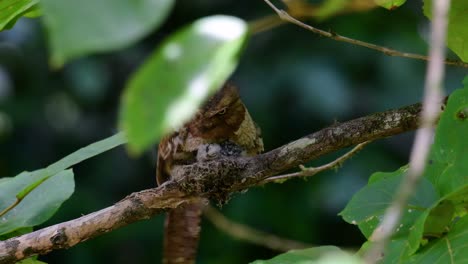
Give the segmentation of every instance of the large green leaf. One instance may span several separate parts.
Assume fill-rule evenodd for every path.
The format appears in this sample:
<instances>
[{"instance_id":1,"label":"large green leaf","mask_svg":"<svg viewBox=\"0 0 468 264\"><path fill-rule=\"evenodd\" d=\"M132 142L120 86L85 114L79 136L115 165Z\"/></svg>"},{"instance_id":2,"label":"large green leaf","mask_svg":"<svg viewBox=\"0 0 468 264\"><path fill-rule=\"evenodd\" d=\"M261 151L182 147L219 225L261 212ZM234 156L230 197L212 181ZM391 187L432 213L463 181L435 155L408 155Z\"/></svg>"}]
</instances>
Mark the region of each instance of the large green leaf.
<instances>
[{"instance_id":1,"label":"large green leaf","mask_svg":"<svg viewBox=\"0 0 468 264\"><path fill-rule=\"evenodd\" d=\"M465 88L457 90L450 95L447 106L442 115L437 128L435 141L431 150L429 164L427 170L426 177L434 184L441 195L448 195L464 186L468 186L468 140L466 140L468 133L468 85L465 84Z\"/></svg>"},{"instance_id":2,"label":"large green leaf","mask_svg":"<svg viewBox=\"0 0 468 264\"><path fill-rule=\"evenodd\" d=\"M340 214L346 222L360 226L359 227L365 236L369 237L380 221L386 210L393 200L395 191L399 186L402 179L408 167L404 167L392 173L384 173L378 172L370 177L369 184L356 193L346 207ZM432 206L439 198L432 185L428 180L423 179L422 183L418 187L405 209L402 221L400 227L397 229L396 236L407 236L409 229L413 228L416 221L424 211Z\"/></svg>"},{"instance_id":3,"label":"large green leaf","mask_svg":"<svg viewBox=\"0 0 468 264\"><path fill-rule=\"evenodd\" d=\"M448 47L460 57L464 62L468 62L468 1L464 0L452 0L451 4L449 16L447 42ZM432 19L432 0L424 0L424 13L428 18Z\"/></svg>"},{"instance_id":4,"label":"large green leaf","mask_svg":"<svg viewBox=\"0 0 468 264\"><path fill-rule=\"evenodd\" d=\"M70 197L74 190L74 182L72 170L65 170L52 177L33 190L14 208L0 218L0 235L14 231L21 228L31 227L42 223L51 217L65 200ZM31 172L24 172L8 181L0 183L0 208L4 208L11 204L15 201L15 195L19 192L26 186L36 181L42 177L42 170Z\"/></svg>"},{"instance_id":5,"label":"large green leaf","mask_svg":"<svg viewBox=\"0 0 468 264\"><path fill-rule=\"evenodd\" d=\"M431 242L427 245L419 252L412 257L408 263L428 263L426 264L465 263L468 259L468 253L467 249L468 241L468 215L458 220L448 234Z\"/></svg>"},{"instance_id":6,"label":"large green leaf","mask_svg":"<svg viewBox=\"0 0 468 264\"><path fill-rule=\"evenodd\" d=\"M93 143L70 154L56 162L50 165L45 169L47 174L51 175L55 174L76 164L114 148L121 145L126 143L127 141L125 134L121 132L112 136L99 141Z\"/></svg>"},{"instance_id":7,"label":"large green leaf","mask_svg":"<svg viewBox=\"0 0 468 264\"><path fill-rule=\"evenodd\" d=\"M468 133L467 121L468 117L468 81L464 81L466 88L458 90L451 94L447 106L440 119L424 176L418 188L406 208L401 222L389 245L388 250L382 263L408 263L409 259L421 248L422 242L430 238L432 242L422 247L423 252L429 252L431 248L453 232L452 226L458 217L463 217L467 214L468 202L468 167L468 147L465 138ZM362 189L355 195L342 213L344 220L358 225L367 238L379 223L384 211L391 201L394 191L398 186L408 167L404 167L395 172L389 173L376 173L372 175L367 186ZM447 247L445 254L450 255L451 253ZM425 258L419 255L418 261ZM369 246L369 241L363 248ZM424 261L420 263L432 263Z\"/></svg>"},{"instance_id":8,"label":"large green leaf","mask_svg":"<svg viewBox=\"0 0 468 264\"><path fill-rule=\"evenodd\" d=\"M30 227L40 224L50 218L63 202L73 193L74 187L73 174L71 170L63 171L80 162L123 144L126 143L126 138L122 132L103 140L96 142L78 150L45 168L31 172L24 172L12 178L2 178L0 182L0 212L20 199L20 203L6 214L0 218L0 235L12 232L20 228Z\"/></svg>"},{"instance_id":9,"label":"large green leaf","mask_svg":"<svg viewBox=\"0 0 468 264\"><path fill-rule=\"evenodd\" d=\"M402 260L409 248L408 241L405 237L399 237L401 238L391 239L386 248L385 257L377 263L382 264L399 264L404 263ZM361 247L357 254L359 256L364 256L367 251L374 244L370 241L366 241Z\"/></svg>"},{"instance_id":10,"label":"large green leaf","mask_svg":"<svg viewBox=\"0 0 468 264\"><path fill-rule=\"evenodd\" d=\"M39 0L0 0L0 31L6 29L10 28L13 26L17 19L24 15L26 13L35 8Z\"/></svg>"},{"instance_id":11,"label":"large green leaf","mask_svg":"<svg viewBox=\"0 0 468 264\"><path fill-rule=\"evenodd\" d=\"M64 0L41 0L44 17L44 21L50 35L50 45L52 49L52 65L61 66L66 60L90 53L114 50L129 46L153 30L164 21L173 5L174 0L101 0L97 1L93 0L68 1Z\"/></svg>"},{"instance_id":12,"label":"large green leaf","mask_svg":"<svg viewBox=\"0 0 468 264\"><path fill-rule=\"evenodd\" d=\"M417 228L412 229L408 239L414 244L421 240L423 236L441 236L449 230L454 218L466 213L468 193L468 143L464 139L468 133L468 121L459 114L468 108L468 88L465 81L465 88L457 90L450 95L446 108L440 118L439 122L424 176L424 179L431 181L438 194L441 198L435 203L420 218L416 224Z\"/></svg>"},{"instance_id":13,"label":"large green leaf","mask_svg":"<svg viewBox=\"0 0 468 264\"><path fill-rule=\"evenodd\" d=\"M360 259L345 252L336 247L332 246L322 246L318 247L300 250L292 250L283 254L277 256L269 260L258 260L251 263L253 264L332 264L336 263L345 264L357 264L364 263Z\"/></svg>"},{"instance_id":14,"label":"large green leaf","mask_svg":"<svg viewBox=\"0 0 468 264\"><path fill-rule=\"evenodd\" d=\"M178 127L191 117L205 98L216 89L220 88L237 65L238 55L245 41L247 33L247 26L243 21L235 17L223 16L212 16L198 20L174 34L165 41L133 76L127 86L123 96L120 120L120 126L127 134L129 141L129 147L132 152L140 152L152 144L162 135Z\"/></svg>"}]
</instances>

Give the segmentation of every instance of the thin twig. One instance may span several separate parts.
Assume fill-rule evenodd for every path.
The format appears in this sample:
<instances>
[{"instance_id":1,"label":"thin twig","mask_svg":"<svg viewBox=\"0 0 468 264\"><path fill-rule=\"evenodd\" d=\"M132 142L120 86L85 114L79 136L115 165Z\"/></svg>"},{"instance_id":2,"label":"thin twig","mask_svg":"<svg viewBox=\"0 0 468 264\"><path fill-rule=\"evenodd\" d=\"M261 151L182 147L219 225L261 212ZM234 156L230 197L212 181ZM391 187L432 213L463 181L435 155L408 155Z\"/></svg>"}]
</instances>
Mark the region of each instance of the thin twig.
<instances>
[{"instance_id":1,"label":"thin twig","mask_svg":"<svg viewBox=\"0 0 468 264\"><path fill-rule=\"evenodd\" d=\"M354 39L339 35L333 32L329 32L313 27L298 20L290 15L284 10L278 8L268 0L264 0L279 16L280 18L284 20L292 23L319 35L330 38L334 40L349 43L355 45L364 47L378 51L383 53L389 56L395 56L425 61L429 61L429 57L419 54L402 52L400 51L385 47L362 41ZM463 62L458 60L453 60L447 59L442 61L447 65L468 68L468 63Z\"/></svg>"},{"instance_id":2,"label":"thin twig","mask_svg":"<svg viewBox=\"0 0 468 264\"><path fill-rule=\"evenodd\" d=\"M254 35L268 30L270 29L286 23L287 22L283 20L276 15L269 15L249 22L250 34Z\"/></svg>"},{"instance_id":3,"label":"thin twig","mask_svg":"<svg viewBox=\"0 0 468 264\"><path fill-rule=\"evenodd\" d=\"M295 249L300 249L314 247L312 245L297 241L283 238L267 233L233 221L227 218L216 209L211 206L207 206L204 211L204 216L220 230L236 239L243 240L258 245L274 250L283 252Z\"/></svg>"},{"instance_id":4,"label":"thin twig","mask_svg":"<svg viewBox=\"0 0 468 264\"><path fill-rule=\"evenodd\" d=\"M423 174L434 134L433 124L437 121L442 99L442 85L444 73L445 42L447 30L447 20L450 0L433 0L433 22L431 26L430 54L430 58L427 69L425 84L425 91L422 116L421 127L417 132L411 153L408 173L402 182L396 194L395 199L387 210L380 225L375 229L370 239L374 246L366 253L365 258L367 263L377 263L385 251L385 248L399 223L408 200L411 196L416 188L420 178Z\"/></svg>"},{"instance_id":5,"label":"thin twig","mask_svg":"<svg viewBox=\"0 0 468 264\"><path fill-rule=\"evenodd\" d=\"M353 156L372 141L366 141L368 142L361 143L356 146L350 151L331 162L321 166L317 167L305 167L301 164L300 167L301 171L293 173L286 174L270 177L259 183L261 185L272 182L282 182L289 179L300 177L310 177L315 175L323 171L335 168L341 165L345 161Z\"/></svg>"}]
</instances>

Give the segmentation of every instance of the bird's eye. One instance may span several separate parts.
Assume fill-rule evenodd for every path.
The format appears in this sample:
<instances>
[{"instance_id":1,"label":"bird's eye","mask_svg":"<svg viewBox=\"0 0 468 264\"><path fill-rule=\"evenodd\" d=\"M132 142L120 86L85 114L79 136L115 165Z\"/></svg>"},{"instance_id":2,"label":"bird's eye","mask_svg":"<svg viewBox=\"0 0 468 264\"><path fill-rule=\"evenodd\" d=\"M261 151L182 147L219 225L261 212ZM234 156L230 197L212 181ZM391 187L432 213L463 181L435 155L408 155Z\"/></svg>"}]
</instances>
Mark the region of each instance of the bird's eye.
<instances>
[{"instance_id":1,"label":"bird's eye","mask_svg":"<svg viewBox=\"0 0 468 264\"><path fill-rule=\"evenodd\" d=\"M226 108L224 108L222 109L216 113L219 115L224 115L226 112Z\"/></svg>"}]
</instances>

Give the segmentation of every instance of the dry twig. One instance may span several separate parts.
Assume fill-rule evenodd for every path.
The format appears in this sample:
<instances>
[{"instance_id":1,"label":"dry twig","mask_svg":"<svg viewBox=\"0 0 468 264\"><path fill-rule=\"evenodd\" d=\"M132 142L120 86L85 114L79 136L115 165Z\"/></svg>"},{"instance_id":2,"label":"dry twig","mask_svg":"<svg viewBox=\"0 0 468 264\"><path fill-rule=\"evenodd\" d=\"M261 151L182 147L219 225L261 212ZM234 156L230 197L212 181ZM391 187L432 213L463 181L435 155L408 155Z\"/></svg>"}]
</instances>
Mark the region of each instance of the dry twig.
<instances>
[{"instance_id":1,"label":"dry twig","mask_svg":"<svg viewBox=\"0 0 468 264\"><path fill-rule=\"evenodd\" d=\"M282 19L288 22L292 23L312 32L320 35L326 37L330 38L337 41L349 43L355 45L364 47L378 51L383 53L389 56L394 56L407 58L425 61L429 61L429 57L419 54L403 52L389 48L358 40L336 34L337 33L325 31L314 27L304 23L293 17L286 11L278 8L268 0L264 0L278 15ZM451 60L447 59L442 61L447 65L468 68L468 63L463 62L458 60Z\"/></svg>"},{"instance_id":2,"label":"dry twig","mask_svg":"<svg viewBox=\"0 0 468 264\"><path fill-rule=\"evenodd\" d=\"M204 216L215 226L220 230L233 237L237 239L242 240L258 245L274 250L284 252L294 249L298 249L309 248L313 246L309 244L304 243L293 240L283 238L261 231L257 230L245 225L238 223L234 222L226 217L217 210L211 206L207 206L204 211Z\"/></svg>"},{"instance_id":3,"label":"dry twig","mask_svg":"<svg viewBox=\"0 0 468 264\"><path fill-rule=\"evenodd\" d=\"M333 161L324 165L317 167L306 167L302 165L299 165L301 171L287 174L279 175L267 178L259 184L264 184L272 182L277 182L299 177L310 177L315 175L323 171L335 168L341 165L345 161L353 156L358 152L363 149L366 145L370 143L370 141L366 141L368 142L361 143L356 146L351 150L345 154L339 157Z\"/></svg>"}]
</instances>

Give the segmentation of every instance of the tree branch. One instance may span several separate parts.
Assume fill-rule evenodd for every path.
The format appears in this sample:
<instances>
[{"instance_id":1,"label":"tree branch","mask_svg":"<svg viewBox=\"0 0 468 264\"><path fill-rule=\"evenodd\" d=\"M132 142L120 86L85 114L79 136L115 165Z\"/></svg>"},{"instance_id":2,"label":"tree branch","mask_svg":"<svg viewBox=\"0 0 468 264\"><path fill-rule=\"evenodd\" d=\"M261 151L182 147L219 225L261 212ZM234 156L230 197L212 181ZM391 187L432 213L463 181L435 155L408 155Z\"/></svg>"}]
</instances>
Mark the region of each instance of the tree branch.
<instances>
[{"instance_id":1,"label":"tree branch","mask_svg":"<svg viewBox=\"0 0 468 264\"><path fill-rule=\"evenodd\" d=\"M384 55L401 57L425 61L429 61L429 57L424 55L404 52L385 47L362 41L339 35L333 32L328 32L314 27L304 23L293 17L286 11L278 8L268 0L264 0L278 15L282 20L286 21L301 27L307 30L325 37L327 37L337 41L349 43L355 45L364 47L378 51L386 54ZM447 65L459 67L468 68L468 64L462 61L446 59L442 62ZM278 25L281 24L277 22L273 25Z\"/></svg>"},{"instance_id":2,"label":"tree branch","mask_svg":"<svg viewBox=\"0 0 468 264\"><path fill-rule=\"evenodd\" d=\"M311 248L313 245L308 244L293 240L282 238L250 227L230 220L216 209L211 206L207 206L204 210L204 216L215 226L222 231L234 238L245 241L277 251L284 252L295 249Z\"/></svg>"},{"instance_id":3,"label":"tree branch","mask_svg":"<svg viewBox=\"0 0 468 264\"><path fill-rule=\"evenodd\" d=\"M329 127L263 154L252 157L227 157L210 161L175 167L171 173L176 181L171 181L155 189L145 190L131 195L112 206L79 218L38 230L34 232L0 242L0 263L11 263L38 254L44 254L56 249L68 248L76 244L139 220L146 219L165 210L176 207L183 203L191 201L195 197L204 196L224 203L231 193L261 184L262 180L339 149L368 141L399 134L408 131L416 129L418 125L418 117L421 110L421 104L415 104L397 109L373 114Z\"/></svg>"},{"instance_id":4,"label":"tree branch","mask_svg":"<svg viewBox=\"0 0 468 264\"><path fill-rule=\"evenodd\" d=\"M151 189L131 194L119 202L114 205L98 211L70 221L65 222L41 229L36 231L0 242L0 263L14 263L20 260L34 255L45 254L53 250L60 249L69 248L79 243L124 226L139 220L147 219L154 215L169 209L174 208L183 203L190 201L191 198L180 192L175 183L163 185L156 189Z\"/></svg>"},{"instance_id":5,"label":"tree branch","mask_svg":"<svg viewBox=\"0 0 468 264\"><path fill-rule=\"evenodd\" d=\"M361 143L398 134L415 129L418 125L418 116L421 110L421 104L417 104L371 115L328 127L273 150L253 157L230 158L223 158L211 161L189 165L175 167L171 174L178 182L184 192L191 194L201 194L218 201L225 202L230 193L240 191L247 188L261 184L264 179L300 165L324 155L340 149Z\"/></svg>"},{"instance_id":6,"label":"tree branch","mask_svg":"<svg viewBox=\"0 0 468 264\"><path fill-rule=\"evenodd\" d=\"M301 170L298 172L291 173L280 175L269 177L263 180L260 184L264 184L272 182L283 182L290 179L301 177L299 178L309 177L313 176L323 171L339 167L345 161L353 156L372 141L365 141L367 142L361 143L356 146L351 150L342 156L341 156L329 163L322 165L318 167L306 167L300 164L299 166Z\"/></svg>"}]
</instances>

